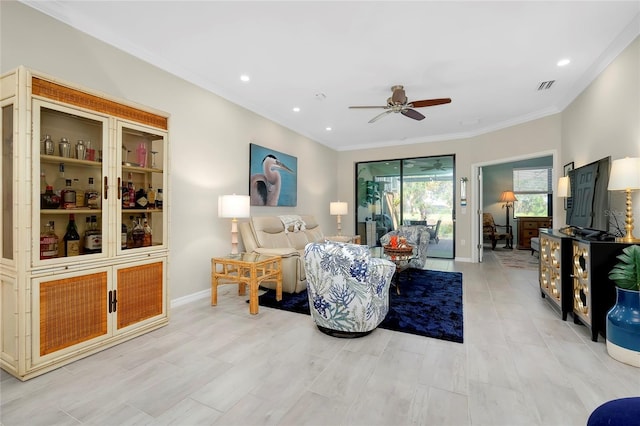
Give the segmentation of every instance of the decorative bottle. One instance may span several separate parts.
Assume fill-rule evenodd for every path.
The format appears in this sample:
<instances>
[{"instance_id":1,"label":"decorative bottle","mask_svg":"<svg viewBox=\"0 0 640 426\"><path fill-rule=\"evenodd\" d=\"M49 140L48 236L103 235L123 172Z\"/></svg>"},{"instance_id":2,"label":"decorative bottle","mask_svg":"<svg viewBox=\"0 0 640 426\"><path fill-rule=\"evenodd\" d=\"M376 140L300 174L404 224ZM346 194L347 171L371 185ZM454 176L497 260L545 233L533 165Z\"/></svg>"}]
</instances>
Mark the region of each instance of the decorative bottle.
<instances>
[{"instance_id":1,"label":"decorative bottle","mask_svg":"<svg viewBox=\"0 0 640 426\"><path fill-rule=\"evenodd\" d=\"M121 248L122 250L127 249L128 243L127 244L128 238L128 230L126 225L123 220L123 222L121 228Z\"/></svg>"},{"instance_id":2,"label":"decorative bottle","mask_svg":"<svg viewBox=\"0 0 640 426\"><path fill-rule=\"evenodd\" d=\"M60 206L60 197L53 192L53 186L46 186L46 190L41 196L41 209L58 209Z\"/></svg>"},{"instance_id":3,"label":"decorative bottle","mask_svg":"<svg viewBox=\"0 0 640 426\"><path fill-rule=\"evenodd\" d=\"M147 197L148 203L147 208L149 209L153 209L157 206L155 206L156 202L156 193L153 189L151 184L148 185Z\"/></svg>"},{"instance_id":4,"label":"decorative bottle","mask_svg":"<svg viewBox=\"0 0 640 426\"><path fill-rule=\"evenodd\" d=\"M147 218L143 216L142 220L143 222L144 237L143 242L143 246L147 247L152 245L152 230L148 222Z\"/></svg>"},{"instance_id":5,"label":"decorative bottle","mask_svg":"<svg viewBox=\"0 0 640 426\"><path fill-rule=\"evenodd\" d=\"M136 193L136 198L135 205L136 203L136 208L141 209L145 209L148 207L149 201L148 203L147 193L144 188L140 188Z\"/></svg>"},{"instance_id":6,"label":"decorative bottle","mask_svg":"<svg viewBox=\"0 0 640 426\"><path fill-rule=\"evenodd\" d=\"M76 208L76 191L72 188L72 179L67 179L65 188L62 190L61 194L62 208L67 209L71 209Z\"/></svg>"},{"instance_id":7,"label":"decorative bottle","mask_svg":"<svg viewBox=\"0 0 640 426\"><path fill-rule=\"evenodd\" d=\"M128 193L129 199L129 208L133 209L136 205L135 200L136 202L136 196L134 183L133 182L132 173L129 173L128 176L128 186L127 184L129 195Z\"/></svg>"},{"instance_id":8,"label":"decorative bottle","mask_svg":"<svg viewBox=\"0 0 640 426\"><path fill-rule=\"evenodd\" d=\"M55 233L55 221L50 221L45 224L45 231L41 234L40 239L40 259L48 259L57 257L59 248L58 247L59 240L57 235Z\"/></svg>"},{"instance_id":9,"label":"decorative bottle","mask_svg":"<svg viewBox=\"0 0 640 426\"><path fill-rule=\"evenodd\" d=\"M157 191L155 203L156 208L158 209L162 209L163 207L163 192L162 188L159 188Z\"/></svg>"},{"instance_id":10,"label":"decorative bottle","mask_svg":"<svg viewBox=\"0 0 640 426\"><path fill-rule=\"evenodd\" d=\"M64 252L65 256L76 256L80 254L80 238L75 221L75 217L74 214L70 214L66 232L64 236Z\"/></svg>"},{"instance_id":11,"label":"decorative bottle","mask_svg":"<svg viewBox=\"0 0 640 426\"><path fill-rule=\"evenodd\" d=\"M87 189L85 193L86 206L90 209L100 209L100 194L96 189L94 185L94 180L91 176L88 180L88 184Z\"/></svg>"},{"instance_id":12,"label":"decorative bottle","mask_svg":"<svg viewBox=\"0 0 640 426\"><path fill-rule=\"evenodd\" d=\"M84 207L86 202L85 199L85 192L80 183L79 179L73 179L72 186L76 194L76 207L79 208Z\"/></svg>"},{"instance_id":13,"label":"decorative bottle","mask_svg":"<svg viewBox=\"0 0 640 426\"><path fill-rule=\"evenodd\" d=\"M88 218L89 224L85 232L84 245L84 253L100 253L102 245L102 238L101 231L97 225L97 217L94 215Z\"/></svg>"},{"instance_id":14,"label":"decorative bottle","mask_svg":"<svg viewBox=\"0 0 640 426\"><path fill-rule=\"evenodd\" d=\"M132 234L133 242L133 247L135 248L142 247L144 244L144 229L142 224L142 220L135 221L134 219L133 226Z\"/></svg>"},{"instance_id":15,"label":"decorative bottle","mask_svg":"<svg viewBox=\"0 0 640 426\"><path fill-rule=\"evenodd\" d=\"M47 186L48 186L46 180L46 176L44 171L43 170L40 174L40 193L43 194L44 194Z\"/></svg>"},{"instance_id":16,"label":"decorative bottle","mask_svg":"<svg viewBox=\"0 0 640 426\"><path fill-rule=\"evenodd\" d=\"M58 176L55 180L53 186L54 191L56 195L61 196L61 192L64 188L66 185L65 171L65 167L64 163L60 163L59 165L59 169Z\"/></svg>"},{"instance_id":17,"label":"decorative bottle","mask_svg":"<svg viewBox=\"0 0 640 426\"><path fill-rule=\"evenodd\" d=\"M141 142L136 149L136 156L137 162L139 166L144 168L146 167L147 159L147 150L145 142Z\"/></svg>"}]
</instances>

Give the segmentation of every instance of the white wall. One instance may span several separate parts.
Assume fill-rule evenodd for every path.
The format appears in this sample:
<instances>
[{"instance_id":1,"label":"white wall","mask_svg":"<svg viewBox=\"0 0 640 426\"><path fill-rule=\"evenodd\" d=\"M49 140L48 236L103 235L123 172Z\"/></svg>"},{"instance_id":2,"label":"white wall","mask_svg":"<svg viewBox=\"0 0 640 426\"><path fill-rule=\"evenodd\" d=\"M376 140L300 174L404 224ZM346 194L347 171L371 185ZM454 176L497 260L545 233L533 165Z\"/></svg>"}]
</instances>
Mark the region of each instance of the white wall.
<instances>
[{"instance_id":1,"label":"white wall","mask_svg":"<svg viewBox=\"0 0 640 426\"><path fill-rule=\"evenodd\" d=\"M628 157L640 157L640 38L636 38L592 83L589 87L578 96L562 113L562 164L573 162L576 168L607 156L611 156L612 160ZM621 192L611 193L611 208L624 227L625 197ZM633 212L635 220L635 236L640 237L640 193L635 191L633 201Z\"/></svg>"},{"instance_id":2,"label":"white wall","mask_svg":"<svg viewBox=\"0 0 640 426\"><path fill-rule=\"evenodd\" d=\"M252 142L298 157L298 206L294 208L253 207L252 215L299 213L314 213L322 226L328 232L335 230L335 218L329 215L329 203L335 199L337 185L336 168L336 152L221 98L173 76L17 2L0 1L0 71L4 73L22 65L78 85L165 111L170 114L170 183L171 195L170 218L170 298L174 299L208 289L210 285L210 257L227 253L230 249L230 220L217 218L217 197L221 194L248 194L249 144Z\"/></svg>"}]
</instances>

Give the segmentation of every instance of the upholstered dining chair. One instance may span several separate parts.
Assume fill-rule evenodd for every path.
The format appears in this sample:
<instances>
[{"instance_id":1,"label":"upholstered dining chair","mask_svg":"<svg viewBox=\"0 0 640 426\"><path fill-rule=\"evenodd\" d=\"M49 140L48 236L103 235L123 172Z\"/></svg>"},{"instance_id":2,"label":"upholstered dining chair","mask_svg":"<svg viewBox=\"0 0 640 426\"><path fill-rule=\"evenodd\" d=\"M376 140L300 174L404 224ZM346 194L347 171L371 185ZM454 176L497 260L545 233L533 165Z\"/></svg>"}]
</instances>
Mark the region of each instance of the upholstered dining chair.
<instances>
[{"instance_id":1,"label":"upholstered dining chair","mask_svg":"<svg viewBox=\"0 0 640 426\"><path fill-rule=\"evenodd\" d=\"M436 223L435 225L427 225L427 228L430 235L430 241L435 242L437 245L439 242L439 235L438 237L439 229L442 221L440 218Z\"/></svg>"},{"instance_id":2,"label":"upholstered dining chair","mask_svg":"<svg viewBox=\"0 0 640 426\"><path fill-rule=\"evenodd\" d=\"M504 240L508 246L512 241L512 236L511 227L506 225L499 225L495 224L493 217L491 213L483 213L483 237L490 240L492 245L492 249L495 250L498 240Z\"/></svg>"},{"instance_id":3,"label":"upholstered dining chair","mask_svg":"<svg viewBox=\"0 0 640 426\"><path fill-rule=\"evenodd\" d=\"M386 317L389 307L389 288L395 269L395 264L385 259L372 257L368 246L331 241L306 244L304 262L306 271L308 296L311 315L319 330L334 337L361 337L373 331Z\"/></svg>"}]
</instances>

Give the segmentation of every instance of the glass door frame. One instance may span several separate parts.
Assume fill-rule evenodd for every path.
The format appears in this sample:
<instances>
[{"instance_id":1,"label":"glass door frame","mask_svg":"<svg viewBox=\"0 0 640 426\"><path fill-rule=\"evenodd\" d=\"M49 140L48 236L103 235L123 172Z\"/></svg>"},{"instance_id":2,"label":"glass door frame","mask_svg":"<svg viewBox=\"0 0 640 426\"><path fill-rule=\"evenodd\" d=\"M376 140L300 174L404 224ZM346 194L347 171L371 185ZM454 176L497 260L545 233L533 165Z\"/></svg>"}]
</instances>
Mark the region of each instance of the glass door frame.
<instances>
[{"instance_id":1,"label":"glass door frame","mask_svg":"<svg viewBox=\"0 0 640 426\"><path fill-rule=\"evenodd\" d=\"M405 204L405 187L410 171L418 170L411 175L418 177L428 177L432 182L445 181L450 183L445 190L451 194L445 201L429 198L438 208L438 212L432 211L427 203L421 210L419 220L427 220L428 225L435 225L438 219L442 220L439 236L443 236L443 230L451 239L451 249L445 251L443 255L431 256L440 258L455 259L455 244L456 196L457 192L455 162L455 154L439 155L359 162L355 163L355 199L356 213L354 217L356 233L360 235L363 242L371 245L371 241L367 242L367 226L376 230L368 229L369 234L375 232L375 245L379 244L380 236L400 225L409 223L408 215ZM387 181L395 191L385 194L377 183ZM397 200L392 196L397 193Z\"/></svg>"}]
</instances>

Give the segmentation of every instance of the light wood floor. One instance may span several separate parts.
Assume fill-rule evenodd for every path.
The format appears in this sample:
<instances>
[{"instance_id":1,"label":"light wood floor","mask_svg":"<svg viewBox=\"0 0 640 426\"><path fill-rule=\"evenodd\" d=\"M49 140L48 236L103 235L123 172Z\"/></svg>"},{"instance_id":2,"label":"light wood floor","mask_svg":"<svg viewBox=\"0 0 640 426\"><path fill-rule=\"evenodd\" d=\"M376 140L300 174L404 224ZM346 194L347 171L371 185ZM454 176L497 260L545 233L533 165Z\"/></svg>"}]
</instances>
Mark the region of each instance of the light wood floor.
<instances>
[{"instance_id":1,"label":"light wood floor","mask_svg":"<svg viewBox=\"0 0 640 426\"><path fill-rule=\"evenodd\" d=\"M218 307L211 307L207 298L172 309L169 326L23 383L3 372L0 380L1 425L121 425L125 424L303 425L584 425L591 411L606 400L640 394L640 370L616 362L607 355L604 341L592 342L587 328L563 320L538 293L536 272L501 268L490 252L482 265L443 260L429 260L429 268L464 272L464 345L379 329L365 338L350 340L332 338L318 332L308 316L262 308L257 316L248 315L248 305L232 286L221 286Z\"/></svg>"}]
</instances>

